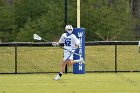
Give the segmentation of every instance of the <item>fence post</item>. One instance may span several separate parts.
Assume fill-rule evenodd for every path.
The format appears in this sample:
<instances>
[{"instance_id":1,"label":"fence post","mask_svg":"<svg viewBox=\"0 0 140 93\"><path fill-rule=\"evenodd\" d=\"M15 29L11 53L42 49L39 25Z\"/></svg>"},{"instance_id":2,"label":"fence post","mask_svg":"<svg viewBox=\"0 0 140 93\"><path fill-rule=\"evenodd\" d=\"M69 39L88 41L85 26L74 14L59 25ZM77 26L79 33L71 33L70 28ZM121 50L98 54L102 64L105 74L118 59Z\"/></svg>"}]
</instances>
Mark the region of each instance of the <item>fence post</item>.
<instances>
[{"instance_id":1,"label":"fence post","mask_svg":"<svg viewBox=\"0 0 140 93\"><path fill-rule=\"evenodd\" d=\"M17 45L15 45L15 74L17 74Z\"/></svg>"},{"instance_id":2,"label":"fence post","mask_svg":"<svg viewBox=\"0 0 140 93\"><path fill-rule=\"evenodd\" d=\"M117 45L115 43L115 73L117 73Z\"/></svg>"},{"instance_id":3,"label":"fence post","mask_svg":"<svg viewBox=\"0 0 140 93\"><path fill-rule=\"evenodd\" d=\"M67 0L63 1L65 2L64 12L65 11L64 13L65 17L65 27L67 24L68 15L67 17L68 11L67 7L68 3L67 5ZM66 73L67 73L68 67L66 63L65 72Z\"/></svg>"}]
</instances>

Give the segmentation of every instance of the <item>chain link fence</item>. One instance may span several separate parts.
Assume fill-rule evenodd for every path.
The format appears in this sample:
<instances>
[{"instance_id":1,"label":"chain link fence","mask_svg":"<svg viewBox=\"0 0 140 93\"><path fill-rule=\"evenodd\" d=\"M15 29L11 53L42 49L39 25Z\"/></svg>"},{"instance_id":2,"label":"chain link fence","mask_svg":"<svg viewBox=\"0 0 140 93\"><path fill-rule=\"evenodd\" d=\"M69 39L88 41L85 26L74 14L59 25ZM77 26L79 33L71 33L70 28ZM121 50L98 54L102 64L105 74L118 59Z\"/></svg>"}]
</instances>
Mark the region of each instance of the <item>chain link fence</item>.
<instances>
[{"instance_id":1,"label":"chain link fence","mask_svg":"<svg viewBox=\"0 0 140 93\"><path fill-rule=\"evenodd\" d=\"M50 44L42 43L11 43L2 44L1 42L0 47L0 73L52 73L59 72L60 70L60 65L63 59L63 50L57 47L51 47ZM139 48L137 44L138 43L137 41L131 42L102 42L98 41L100 42L86 42L86 51L85 56L86 60L85 71L88 72L139 72L140 70L140 66L139 62L140 58ZM73 72L73 70L72 66L67 68L68 72Z\"/></svg>"}]
</instances>

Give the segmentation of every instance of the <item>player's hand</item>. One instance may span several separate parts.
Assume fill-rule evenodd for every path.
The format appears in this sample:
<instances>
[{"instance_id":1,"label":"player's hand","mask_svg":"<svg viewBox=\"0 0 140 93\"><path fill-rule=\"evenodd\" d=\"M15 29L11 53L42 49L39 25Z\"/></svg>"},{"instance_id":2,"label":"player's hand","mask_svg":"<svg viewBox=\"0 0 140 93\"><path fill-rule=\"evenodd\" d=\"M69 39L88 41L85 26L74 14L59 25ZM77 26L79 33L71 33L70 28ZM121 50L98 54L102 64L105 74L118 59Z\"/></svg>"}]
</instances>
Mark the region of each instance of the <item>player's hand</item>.
<instances>
[{"instance_id":1,"label":"player's hand","mask_svg":"<svg viewBox=\"0 0 140 93\"><path fill-rule=\"evenodd\" d=\"M52 44L54 47L59 46L59 42L52 42Z\"/></svg>"}]
</instances>

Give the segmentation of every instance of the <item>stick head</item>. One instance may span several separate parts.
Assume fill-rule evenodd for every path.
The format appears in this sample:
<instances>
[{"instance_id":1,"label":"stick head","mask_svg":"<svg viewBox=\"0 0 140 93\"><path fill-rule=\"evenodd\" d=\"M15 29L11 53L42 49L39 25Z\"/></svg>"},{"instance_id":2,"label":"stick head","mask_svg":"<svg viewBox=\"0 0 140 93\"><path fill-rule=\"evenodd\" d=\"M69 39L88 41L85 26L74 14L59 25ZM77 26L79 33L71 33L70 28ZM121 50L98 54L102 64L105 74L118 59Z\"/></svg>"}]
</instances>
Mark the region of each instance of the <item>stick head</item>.
<instances>
[{"instance_id":1,"label":"stick head","mask_svg":"<svg viewBox=\"0 0 140 93\"><path fill-rule=\"evenodd\" d=\"M42 40L42 39L39 35L35 34L33 34L33 38L36 40Z\"/></svg>"}]
</instances>

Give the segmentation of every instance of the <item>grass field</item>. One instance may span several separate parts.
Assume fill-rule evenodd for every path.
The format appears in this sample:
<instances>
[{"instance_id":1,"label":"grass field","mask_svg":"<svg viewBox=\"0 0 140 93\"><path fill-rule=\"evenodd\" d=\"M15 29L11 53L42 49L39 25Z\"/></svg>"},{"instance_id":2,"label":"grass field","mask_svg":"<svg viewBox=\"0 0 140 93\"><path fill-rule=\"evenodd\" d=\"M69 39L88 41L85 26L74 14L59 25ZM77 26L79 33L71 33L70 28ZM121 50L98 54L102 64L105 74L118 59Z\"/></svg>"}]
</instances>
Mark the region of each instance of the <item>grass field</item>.
<instances>
[{"instance_id":1,"label":"grass field","mask_svg":"<svg viewBox=\"0 0 140 93\"><path fill-rule=\"evenodd\" d=\"M138 73L87 73L82 75L72 74L65 74L60 81L57 81L53 80L53 79L56 74L15 74L10 74L0 75L0 93L140 93L140 74Z\"/></svg>"},{"instance_id":2,"label":"grass field","mask_svg":"<svg viewBox=\"0 0 140 93\"><path fill-rule=\"evenodd\" d=\"M0 74L0 93L140 93L140 82L139 77L140 79L140 74L138 73L87 73L82 75L68 74L63 75L62 80L58 81L53 80L56 74L51 74L47 73L49 74ZM61 49L52 47L18 47L17 63L18 69L18 73L35 72L57 72L60 70L59 66L61 61L63 57L63 52ZM114 69L114 46L90 46L86 47L86 71L113 71ZM138 53L138 47L136 46L118 46L117 49L118 49L117 54L117 60L118 70L127 70L131 71L135 70L140 71L140 62L139 64L140 57L140 53ZM0 47L0 73L14 73L15 69L15 62L14 47ZM72 71L72 67L67 69L69 70L67 71Z\"/></svg>"}]
</instances>

